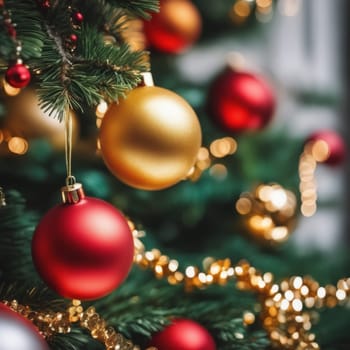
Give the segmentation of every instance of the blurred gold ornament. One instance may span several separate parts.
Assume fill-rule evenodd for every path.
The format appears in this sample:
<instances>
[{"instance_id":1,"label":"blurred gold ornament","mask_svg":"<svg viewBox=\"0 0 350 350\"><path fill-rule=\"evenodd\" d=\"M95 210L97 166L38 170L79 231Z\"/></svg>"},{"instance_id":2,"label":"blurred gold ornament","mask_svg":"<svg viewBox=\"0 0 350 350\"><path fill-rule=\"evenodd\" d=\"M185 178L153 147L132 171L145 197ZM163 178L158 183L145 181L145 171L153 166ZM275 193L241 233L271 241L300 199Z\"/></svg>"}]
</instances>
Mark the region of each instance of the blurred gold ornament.
<instances>
[{"instance_id":1,"label":"blurred gold ornament","mask_svg":"<svg viewBox=\"0 0 350 350\"><path fill-rule=\"evenodd\" d=\"M194 164L201 144L201 128L195 112L183 98L171 91L163 88L152 86L144 86L136 88L129 93L126 98L110 105L102 121L100 131L100 143L102 156L109 170L121 181L136 188L148 190L160 190L171 186L184 179Z\"/></svg>"},{"instance_id":2,"label":"blurred gold ornament","mask_svg":"<svg viewBox=\"0 0 350 350\"><path fill-rule=\"evenodd\" d=\"M41 138L46 138L56 149L64 149L64 122L60 123L57 119L49 116L49 113L44 111L40 108L37 94L33 88L26 88L21 90L21 92L15 96L9 96L4 98L4 102L6 110L6 116L2 127L8 131L12 137L18 137L26 139ZM73 122L73 140L77 139L79 131L78 130L79 127L77 118L75 114L71 111Z\"/></svg>"},{"instance_id":3,"label":"blurred gold ornament","mask_svg":"<svg viewBox=\"0 0 350 350\"><path fill-rule=\"evenodd\" d=\"M252 192L242 193L236 204L236 210L242 217L242 223L245 230L248 234L259 242L265 244L274 244L282 242L288 239L295 226L296 218L296 196L290 191L277 184L260 185Z\"/></svg>"},{"instance_id":4,"label":"blurred gold ornament","mask_svg":"<svg viewBox=\"0 0 350 350\"><path fill-rule=\"evenodd\" d=\"M143 24L142 20L138 19L128 19L123 26L121 34L122 34L123 39L127 42L130 47L132 51L141 51L145 49L146 47L146 40L145 35L143 31Z\"/></svg>"}]
</instances>

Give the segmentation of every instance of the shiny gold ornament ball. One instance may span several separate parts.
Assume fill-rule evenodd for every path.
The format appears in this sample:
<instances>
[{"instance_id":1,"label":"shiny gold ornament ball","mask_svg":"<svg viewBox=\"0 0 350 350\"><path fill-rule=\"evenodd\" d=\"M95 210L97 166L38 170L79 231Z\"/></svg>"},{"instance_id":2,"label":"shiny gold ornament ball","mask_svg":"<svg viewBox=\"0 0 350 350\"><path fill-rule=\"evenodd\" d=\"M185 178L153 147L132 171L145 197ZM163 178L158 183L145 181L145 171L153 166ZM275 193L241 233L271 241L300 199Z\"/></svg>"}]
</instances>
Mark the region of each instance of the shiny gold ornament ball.
<instances>
[{"instance_id":1,"label":"shiny gold ornament ball","mask_svg":"<svg viewBox=\"0 0 350 350\"><path fill-rule=\"evenodd\" d=\"M197 154L201 145L201 128L195 112L183 98L171 91L163 88L152 86L145 86L136 88L129 93L126 98L116 103L111 104L103 119L100 130L100 140L101 152L105 163L111 172L121 181L135 188L147 190L160 190L171 186L184 179L195 162Z\"/></svg>"},{"instance_id":2,"label":"shiny gold ornament ball","mask_svg":"<svg viewBox=\"0 0 350 350\"><path fill-rule=\"evenodd\" d=\"M9 131L12 136L23 137L27 139L44 138L48 140L56 149L64 149L64 135L65 123L51 116L39 106L39 100L34 88L24 88L17 96L7 96L4 100L6 111L6 116L3 127ZM79 127L77 117L73 112L71 113L73 125L73 141L76 140L79 132Z\"/></svg>"}]
</instances>

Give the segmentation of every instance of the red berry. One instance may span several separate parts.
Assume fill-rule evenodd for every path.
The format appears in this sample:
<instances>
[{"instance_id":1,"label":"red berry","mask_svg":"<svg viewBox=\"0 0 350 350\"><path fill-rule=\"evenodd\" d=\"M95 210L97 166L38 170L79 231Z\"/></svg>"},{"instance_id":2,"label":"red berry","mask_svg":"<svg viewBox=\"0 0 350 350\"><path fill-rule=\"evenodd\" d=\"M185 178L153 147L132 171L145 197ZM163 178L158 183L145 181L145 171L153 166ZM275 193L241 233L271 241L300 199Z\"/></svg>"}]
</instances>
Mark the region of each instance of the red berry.
<instances>
[{"instance_id":1,"label":"red berry","mask_svg":"<svg viewBox=\"0 0 350 350\"><path fill-rule=\"evenodd\" d=\"M71 34L70 37L69 36L71 42L73 43L77 42L78 38L76 34Z\"/></svg>"},{"instance_id":2,"label":"red berry","mask_svg":"<svg viewBox=\"0 0 350 350\"><path fill-rule=\"evenodd\" d=\"M82 13L78 12L77 12L73 14L73 18L75 22L80 23L83 21L84 17Z\"/></svg>"},{"instance_id":3,"label":"red berry","mask_svg":"<svg viewBox=\"0 0 350 350\"><path fill-rule=\"evenodd\" d=\"M5 78L8 84L16 88L22 88L28 85L31 79L31 74L29 70L24 64L20 63L16 63L8 68L5 74Z\"/></svg>"}]
</instances>

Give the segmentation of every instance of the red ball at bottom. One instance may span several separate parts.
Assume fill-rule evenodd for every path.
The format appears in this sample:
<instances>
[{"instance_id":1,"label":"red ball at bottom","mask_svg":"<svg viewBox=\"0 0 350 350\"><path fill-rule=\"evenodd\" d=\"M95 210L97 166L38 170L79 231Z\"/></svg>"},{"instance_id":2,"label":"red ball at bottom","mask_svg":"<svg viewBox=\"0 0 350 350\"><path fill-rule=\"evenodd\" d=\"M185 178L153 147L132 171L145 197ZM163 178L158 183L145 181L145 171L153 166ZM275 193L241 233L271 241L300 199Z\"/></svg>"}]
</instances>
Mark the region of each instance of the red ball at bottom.
<instances>
[{"instance_id":1,"label":"red ball at bottom","mask_svg":"<svg viewBox=\"0 0 350 350\"><path fill-rule=\"evenodd\" d=\"M152 339L150 345L157 347L158 350L216 350L215 342L209 332L199 324L189 319L178 319L173 321L170 325L160 332L155 334Z\"/></svg>"},{"instance_id":2,"label":"red ball at bottom","mask_svg":"<svg viewBox=\"0 0 350 350\"><path fill-rule=\"evenodd\" d=\"M104 201L94 198L86 197L75 204L61 204L51 209L41 220L35 231L32 243L32 254L35 265L40 275L47 285L64 297L78 299L95 299L104 296L121 284L128 274L133 263L134 247L132 234L125 218L115 207Z\"/></svg>"}]
</instances>

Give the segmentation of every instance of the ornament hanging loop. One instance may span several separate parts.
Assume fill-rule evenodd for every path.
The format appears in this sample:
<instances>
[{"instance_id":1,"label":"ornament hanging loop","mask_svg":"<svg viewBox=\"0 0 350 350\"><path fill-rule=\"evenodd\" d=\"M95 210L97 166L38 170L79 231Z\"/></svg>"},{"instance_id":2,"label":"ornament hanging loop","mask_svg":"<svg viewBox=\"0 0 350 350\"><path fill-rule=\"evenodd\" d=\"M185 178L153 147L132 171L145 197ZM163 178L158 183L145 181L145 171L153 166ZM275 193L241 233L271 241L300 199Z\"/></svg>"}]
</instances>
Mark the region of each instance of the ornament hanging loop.
<instances>
[{"instance_id":1,"label":"ornament hanging loop","mask_svg":"<svg viewBox=\"0 0 350 350\"><path fill-rule=\"evenodd\" d=\"M76 183L76 178L74 176L70 175L69 174L66 178L66 185L67 187L71 187L75 185Z\"/></svg>"},{"instance_id":2,"label":"ornament hanging loop","mask_svg":"<svg viewBox=\"0 0 350 350\"><path fill-rule=\"evenodd\" d=\"M139 86L152 86L156 85L154 83L153 77L151 72L143 72L142 74L141 72L142 80Z\"/></svg>"},{"instance_id":3,"label":"ornament hanging loop","mask_svg":"<svg viewBox=\"0 0 350 350\"><path fill-rule=\"evenodd\" d=\"M66 168L67 174L66 183L68 187L70 181L71 182L74 178L74 182L75 184L75 179L72 175L72 165L71 167L72 160L71 162L72 154L72 131L73 127L72 122L72 117L69 108L68 103L67 105L64 112L65 132L65 154Z\"/></svg>"},{"instance_id":4,"label":"ornament hanging loop","mask_svg":"<svg viewBox=\"0 0 350 350\"><path fill-rule=\"evenodd\" d=\"M61 192L63 203L76 204L86 197L85 196L82 185L76 182L76 178L72 174L72 128L73 130L72 117L68 104L64 111L65 133L65 158L67 175L66 180L66 186L61 188Z\"/></svg>"}]
</instances>

